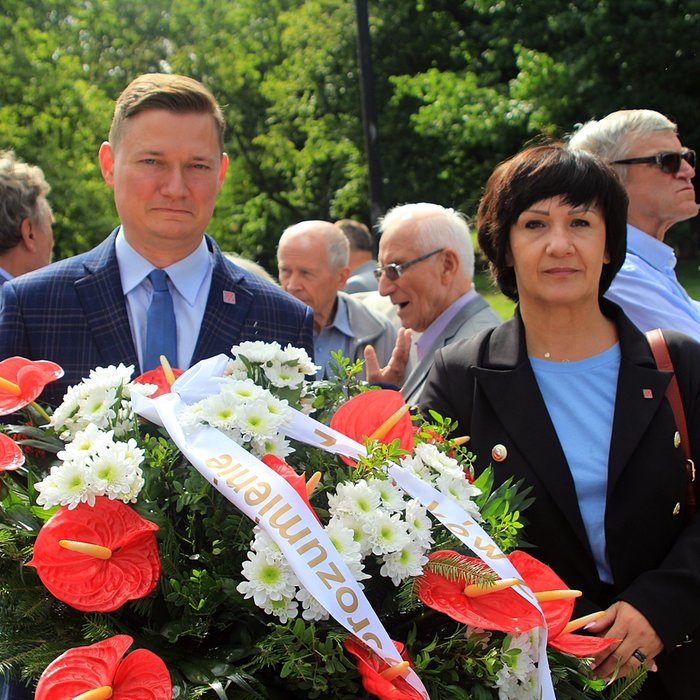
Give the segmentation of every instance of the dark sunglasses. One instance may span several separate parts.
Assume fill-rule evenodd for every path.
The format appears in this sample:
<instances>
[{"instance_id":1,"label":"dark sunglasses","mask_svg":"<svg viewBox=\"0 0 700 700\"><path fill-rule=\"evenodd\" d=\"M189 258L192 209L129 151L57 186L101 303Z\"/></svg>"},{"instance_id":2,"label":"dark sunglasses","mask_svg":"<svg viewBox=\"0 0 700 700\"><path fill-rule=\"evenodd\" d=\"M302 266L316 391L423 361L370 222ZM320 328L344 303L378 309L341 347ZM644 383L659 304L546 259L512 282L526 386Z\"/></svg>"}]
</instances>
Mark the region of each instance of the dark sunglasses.
<instances>
[{"instance_id":1,"label":"dark sunglasses","mask_svg":"<svg viewBox=\"0 0 700 700\"><path fill-rule=\"evenodd\" d=\"M696 160L696 151L688 149L684 149L679 152L661 152L651 156L631 158L612 161L612 164L656 164L664 173L675 174L680 170L683 159L693 168L695 168Z\"/></svg>"},{"instance_id":2,"label":"dark sunglasses","mask_svg":"<svg viewBox=\"0 0 700 700\"><path fill-rule=\"evenodd\" d=\"M443 251L445 248L440 248L416 258L400 264L390 263L382 267L375 268L374 273L375 276L379 281L384 273L387 277L391 282L398 280L405 269L417 263L425 260Z\"/></svg>"}]
</instances>

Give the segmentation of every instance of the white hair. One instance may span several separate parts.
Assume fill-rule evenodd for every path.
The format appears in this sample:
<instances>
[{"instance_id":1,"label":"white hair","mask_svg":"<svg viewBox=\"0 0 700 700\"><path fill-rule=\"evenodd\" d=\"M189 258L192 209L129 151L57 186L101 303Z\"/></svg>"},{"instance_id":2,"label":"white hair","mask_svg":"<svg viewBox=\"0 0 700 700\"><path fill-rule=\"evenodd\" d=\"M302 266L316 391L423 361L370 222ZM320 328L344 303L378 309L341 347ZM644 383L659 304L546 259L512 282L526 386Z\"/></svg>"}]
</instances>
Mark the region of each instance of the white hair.
<instances>
[{"instance_id":1,"label":"white hair","mask_svg":"<svg viewBox=\"0 0 700 700\"><path fill-rule=\"evenodd\" d=\"M568 139L568 145L571 150L589 152L608 163L629 157L633 151L636 140L655 133L669 131L677 133L677 125L659 112L646 109L636 109L632 110L620 110L612 113L600 120L591 120L580 126ZM614 165L622 180L626 180L628 168L623 165Z\"/></svg>"},{"instance_id":2,"label":"white hair","mask_svg":"<svg viewBox=\"0 0 700 700\"><path fill-rule=\"evenodd\" d=\"M415 244L419 251L426 253L439 248L452 248L457 254L460 261L460 271L471 280L474 276L474 251L468 225L465 216L460 212L431 203L422 202L399 205L389 210L379 223L380 234L401 222L413 220L417 229Z\"/></svg>"}]
</instances>

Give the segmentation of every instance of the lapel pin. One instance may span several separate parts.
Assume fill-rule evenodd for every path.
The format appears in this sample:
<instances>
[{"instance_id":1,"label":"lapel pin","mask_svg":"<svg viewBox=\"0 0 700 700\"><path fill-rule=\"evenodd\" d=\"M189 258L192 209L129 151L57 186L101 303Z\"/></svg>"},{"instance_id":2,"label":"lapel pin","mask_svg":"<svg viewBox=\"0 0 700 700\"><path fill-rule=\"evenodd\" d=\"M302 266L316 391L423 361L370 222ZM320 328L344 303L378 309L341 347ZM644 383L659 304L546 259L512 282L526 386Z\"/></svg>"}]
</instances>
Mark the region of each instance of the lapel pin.
<instances>
[{"instance_id":1,"label":"lapel pin","mask_svg":"<svg viewBox=\"0 0 700 700\"><path fill-rule=\"evenodd\" d=\"M503 444L498 444L493 447L492 452L492 459L497 462L501 462L505 460L507 456L507 449Z\"/></svg>"},{"instance_id":2,"label":"lapel pin","mask_svg":"<svg viewBox=\"0 0 700 700\"><path fill-rule=\"evenodd\" d=\"M223 302L226 304L236 304L236 296L234 291L223 290Z\"/></svg>"},{"instance_id":3,"label":"lapel pin","mask_svg":"<svg viewBox=\"0 0 700 700\"><path fill-rule=\"evenodd\" d=\"M643 398L646 399L653 399L653 393L651 389L647 388L643 389Z\"/></svg>"}]
</instances>

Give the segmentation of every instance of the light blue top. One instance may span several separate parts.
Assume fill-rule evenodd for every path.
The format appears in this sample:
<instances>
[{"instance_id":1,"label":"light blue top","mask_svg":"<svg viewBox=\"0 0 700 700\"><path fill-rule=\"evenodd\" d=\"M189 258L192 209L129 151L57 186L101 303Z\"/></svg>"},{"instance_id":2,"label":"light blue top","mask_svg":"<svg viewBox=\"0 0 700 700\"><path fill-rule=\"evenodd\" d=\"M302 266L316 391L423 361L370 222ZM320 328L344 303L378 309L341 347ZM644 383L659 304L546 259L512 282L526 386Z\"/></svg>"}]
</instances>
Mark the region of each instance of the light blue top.
<instances>
[{"instance_id":1,"label":"light blue top","mask_svg":"<svg viewBox=\"0 0 700 700\"><path fill-rule=\"evenodd\" d=\"M196 345L211 285L214 260L203 237L197 249L187 257L165 268L168 275L168 286L172 295L177 327L177 340L178 356L176 364L171 360L172 365L182 369L189 368ZM152 293L152 286L147 276L154 267L129 244L120 228L115 243L116 253L132 336L139 361L143 367L143 354L146 344L146 319Z\"/></svg>"},{"instance_id":2,"label":"light blue top","mask_svg":"<svg viewBox=\"0 0 700 700\"><path fill-rule=\"evenodd\" d=\"M614 583L606 551L605 527L604 529L609 455L617 384L621 355L618 343L602 353L576 362L553 362L530 357L530 362L573 478L580 510L600 579L607 583Z\"/></svg>"},{"instance_id":3,"label":"light blue top","mask_svg":"<svg viewBox=\"0 0 700 700\"><path fill-rule=\"evenodd\" d=\"M346 357L350 356L351 341L354 337L350 324L346 301L341 295L337 295L337 308L332 322L321 329L319 333L314 335L314 362L321 367L317 372L316 378L321 379L332 376L329 366L331 359L331 351L341 350Z\"/></svg>"},{"instance_id":4,"label":"light blue top","mask_svg":"<svg viewBox=\"0 0 700 700\"><path fill-rule=\"evenodd\" d=\"M0 269L0 284L1 286L4 282L9 281L13 279L13 276L3 268L1 266Z\"/></svg>"},{"instance_id":5,"label":"light blue top","mask_svg":"<svg viewBox=\"0 0 700 700\"><path fill-rule=\"evenodd\" d=\"M635 324L644 332L657 328L678 330L700 341L700 304L691 298L678 281L675 271L676 255L670 246L632 226L627 225L627 254L623 265L604 296L620 306Z\"/></svg>"}]
</instances>

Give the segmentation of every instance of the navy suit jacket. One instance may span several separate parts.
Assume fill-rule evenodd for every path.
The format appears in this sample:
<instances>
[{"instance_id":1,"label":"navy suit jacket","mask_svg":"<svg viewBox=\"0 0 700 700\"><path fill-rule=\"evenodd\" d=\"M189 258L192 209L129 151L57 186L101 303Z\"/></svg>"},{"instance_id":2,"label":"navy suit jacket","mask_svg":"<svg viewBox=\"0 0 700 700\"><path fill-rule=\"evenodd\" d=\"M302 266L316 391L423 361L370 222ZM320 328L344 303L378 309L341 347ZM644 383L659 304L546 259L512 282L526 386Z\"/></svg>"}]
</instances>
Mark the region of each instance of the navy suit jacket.
<instances>
[{"instance_id":1,"label":"navy suit jacket","mask_svg":"<svg viewBox=\"0 0 700 700\"><path fill-rule=\"evenodd\" d=\"M131 333L115 250L116 230L106 240L92 250L17 278L3 286L0 304L0 359L17 355L36 360L43 359L58 363L65 371L64 377L46 387L41 400L53 405L60 403L67 387L80 381L93 367L119 364L134 365L138 375L140 368ZM283 346L290 344L305 348L313 357L313 315L311 310L278 288L228 261L211 238L206 239L215 260L209 296L191 364L211 356L229 352L232 345L245 341L277 341ZM229 303L224 302L224 292L233 292L233 296L226 294Z\"/></svg>"}]
</instances>

